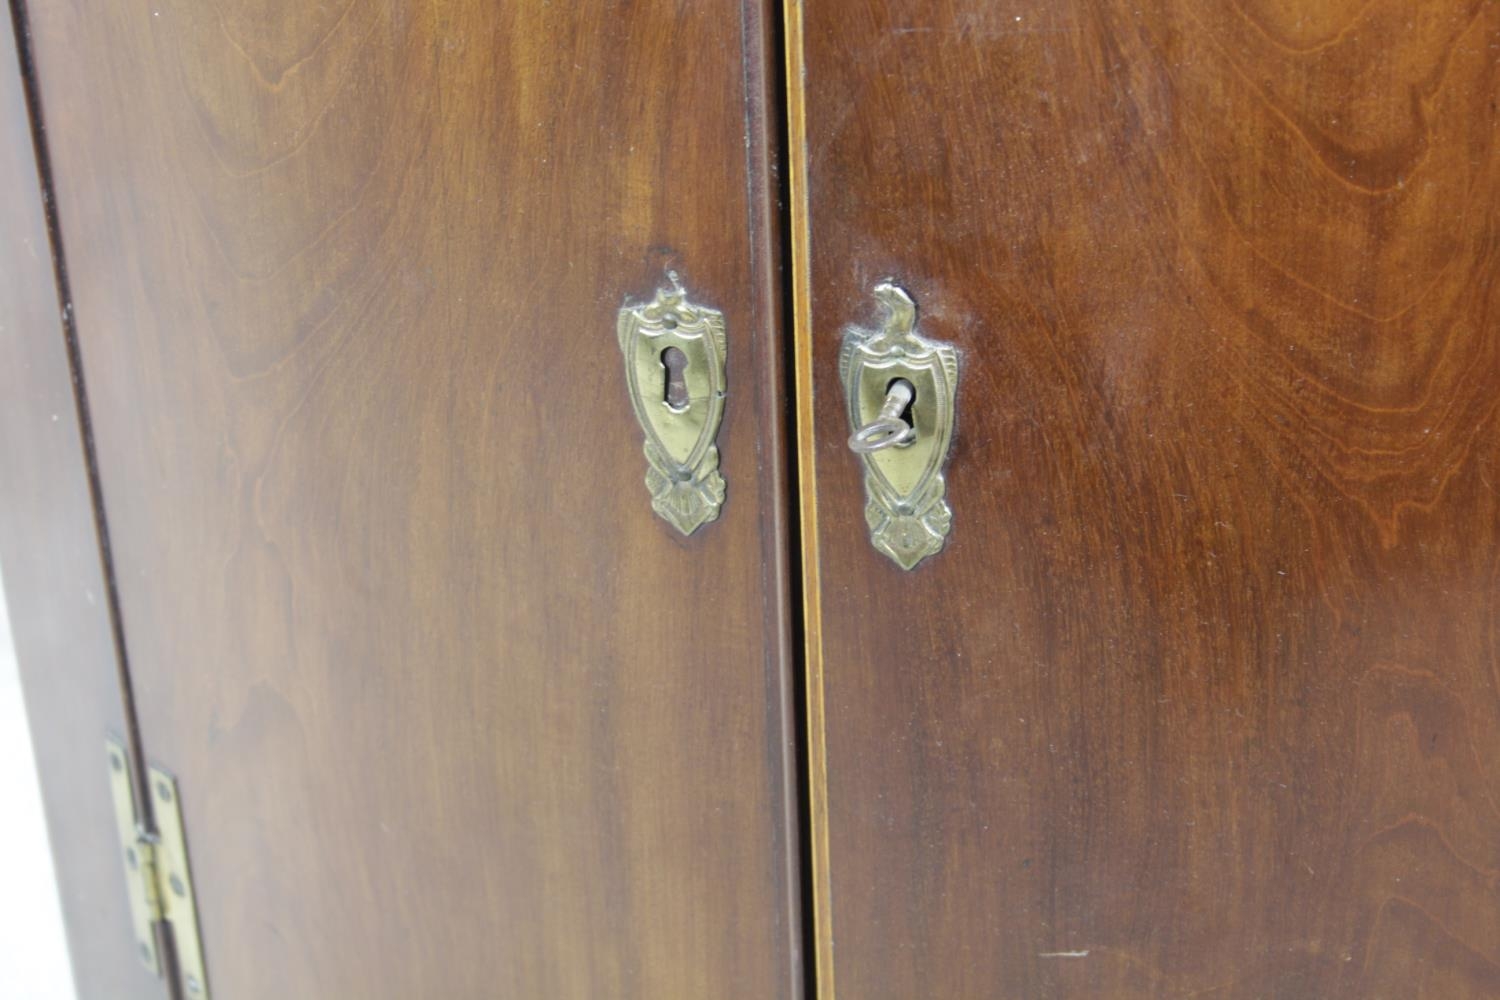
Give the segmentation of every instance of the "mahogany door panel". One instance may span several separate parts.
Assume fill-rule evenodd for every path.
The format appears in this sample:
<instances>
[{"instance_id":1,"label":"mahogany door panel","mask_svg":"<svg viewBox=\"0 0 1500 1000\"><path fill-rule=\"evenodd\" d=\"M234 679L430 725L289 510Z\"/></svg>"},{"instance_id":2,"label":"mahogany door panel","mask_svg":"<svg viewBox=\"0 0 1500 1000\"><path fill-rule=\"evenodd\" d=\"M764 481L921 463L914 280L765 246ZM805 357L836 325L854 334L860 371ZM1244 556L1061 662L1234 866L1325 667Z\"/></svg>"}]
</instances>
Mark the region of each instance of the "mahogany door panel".
<instances>
[{"instance_id":1,"label":"mahogany door panel","mask_svg":"<svg viewBox=\"0 0 1500 1000\"><path fill-rule=\"evenodd\" d=\"M826 998L1475 998L1500 996L1500 406L1500 6L1474 0L1281 2L796 0L790 6L795 273L799 294L803 470L820 996ZM945 549L906 573L871 546L839 375L840 327L878 319L872 286L889 278L916 299L920 334L958 347L957 429L946 480L953 521Z\"/></svg>"},{"instance_id":2,"label":"mahogany door panel","mask_svg":"<svg viewBox=\"0 0 1500 1000\"><path fill-rule=\"evenodd\" d=\"M64 245L144 745L178 779L211 987L216 997L794 997L800 990L778 312L766 115L766 24L759 4L300 3L164 1L150 4L28 4ZM727 497L720 517L686 538L654 512L616 334L616 311L669 285L670 268L694 301L724 312L730 382L718 444Z\"/></svg>"},{"instance_id":3,"label":"mahogany door panel","mask_svg":"<svg viewBox=\"0 0 1500 1000\"><path fill-rule=\"evenodd\" d=\"M159 987L140 973L126 900L104 754L105 736L128 737L130 729L108 612L108 597L57 285L17 46L9 15L0 16L0 570L41 786L64 920L70 937L75 986L81 996L142 1000L161 996Z\"/></svg>"}]
</instances>

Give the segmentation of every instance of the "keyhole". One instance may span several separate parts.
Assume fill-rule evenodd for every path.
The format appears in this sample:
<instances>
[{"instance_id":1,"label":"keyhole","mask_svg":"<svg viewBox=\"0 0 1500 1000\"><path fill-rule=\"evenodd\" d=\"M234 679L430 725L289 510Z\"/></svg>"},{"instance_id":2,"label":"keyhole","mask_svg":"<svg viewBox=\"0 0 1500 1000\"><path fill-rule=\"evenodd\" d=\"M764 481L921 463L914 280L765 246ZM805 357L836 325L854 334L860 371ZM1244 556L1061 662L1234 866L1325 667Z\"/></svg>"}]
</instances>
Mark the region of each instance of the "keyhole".
<instances>
[{"instance_id":1,"label":"keyhole","mask_svg":"<svg viewBox=\"0 0 1500 1000\"><path fill-rule=\"evenodd\" d=\"M688 365L688 358L682 350L674 346L666 348L662 353L660 360L666 371L663 399L669 409L675 412L682 412L688 409L690 401L685 375L685 371Z\"/></svg>"}]
</instances>

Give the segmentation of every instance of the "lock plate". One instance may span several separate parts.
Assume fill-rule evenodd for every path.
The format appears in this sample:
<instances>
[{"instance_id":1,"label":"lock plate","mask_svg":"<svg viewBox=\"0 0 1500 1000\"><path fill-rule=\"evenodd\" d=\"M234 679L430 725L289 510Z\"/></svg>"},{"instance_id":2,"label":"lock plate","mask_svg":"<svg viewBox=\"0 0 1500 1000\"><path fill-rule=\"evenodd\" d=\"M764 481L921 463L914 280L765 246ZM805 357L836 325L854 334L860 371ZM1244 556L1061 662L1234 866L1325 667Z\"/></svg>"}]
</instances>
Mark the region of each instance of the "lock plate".
<instances>
[{"instance_id":1,"label":"lock plate","mask_svg":"<svg viewBox=\"0 0 1500 1000\"><path fill-rule=\"evenodd\" d=\"M865 514L872 544L906 571L943 548L953 517L945 498L944 470L952 442L955 422L958 357L956 349L916 334L916 305L908 294L893 283L883 282L873 292L886 313L878 330L846 327L840 357L840 373L847 400L851 429L856 432L881 418L881 410L894 383L903 379L914 391L906 413L914 432L904 443L861 453L867 500Z\"/></svg>"},{"instance_id":2,"label":"lock plate","mask_svg":"<svg viewBox=\"0 0 1500 1000\"><path fill-rule=\"evenodd\" d=\"M660 289L649 303L625 305L618 313L617 332L634 412L644 434L644 453L647 460L646 483L656 513L686 536L718 516L726 494L716 442L724 407L727 339L722 312L690 302L676 274L668 272L673 287Z\"/></svg>"}]
</instances>

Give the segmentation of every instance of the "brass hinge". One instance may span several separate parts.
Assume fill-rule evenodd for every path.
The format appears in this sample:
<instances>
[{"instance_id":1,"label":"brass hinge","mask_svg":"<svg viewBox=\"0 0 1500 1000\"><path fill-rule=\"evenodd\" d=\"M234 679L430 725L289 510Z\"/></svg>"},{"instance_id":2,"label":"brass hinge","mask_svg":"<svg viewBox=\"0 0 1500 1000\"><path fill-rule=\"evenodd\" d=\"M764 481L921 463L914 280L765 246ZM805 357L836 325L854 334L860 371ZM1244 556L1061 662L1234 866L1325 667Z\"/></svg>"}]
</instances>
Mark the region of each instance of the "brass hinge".
<instances>
[{"instance_id":1,"label":"brass hinge","mask_svg":"<svg viewBox=\"0 0 1500 1000\"><path fill-rule=\"evenodd\" d=\"M195 896L189 868L177 782L171 775L156 767L149 767L149 786L156 831L152 832L143 825L135 797L127 752L118 740L106 739L109 774L124 864L127 891L138 953L143 965L159 978L165 973L157 943L156 924L163 921L170 929L181 989L189 1000L210 1000L200 937Z\"/></svg>"}]
</instances>

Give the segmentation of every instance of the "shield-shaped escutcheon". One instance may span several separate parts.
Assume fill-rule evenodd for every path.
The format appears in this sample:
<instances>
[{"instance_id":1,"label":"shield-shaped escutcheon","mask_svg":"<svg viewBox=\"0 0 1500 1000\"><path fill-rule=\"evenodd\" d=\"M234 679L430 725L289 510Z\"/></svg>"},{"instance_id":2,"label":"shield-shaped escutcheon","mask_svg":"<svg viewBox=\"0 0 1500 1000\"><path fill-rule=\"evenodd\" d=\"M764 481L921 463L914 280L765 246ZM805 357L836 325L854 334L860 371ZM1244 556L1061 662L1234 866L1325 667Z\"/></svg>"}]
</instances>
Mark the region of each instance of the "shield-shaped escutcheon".
<instances>
[{"instance_id":1,"label":"shield-shaped escutcheon","mask_svg":"<svg viewBox=\"0 0 1500 1000\"><path fill-rule=\"evenodd\" d=\"M886 311L881 329L846 328L839 361L851 428L855 433L850 445L858 450L865 471L866 517L873 546L908 571L943 547L953 518L945 499L944 466L953 440L959 356L954 348L916 334L916 306L906 292L888 281L876 287L875 295ZM876 444L864 436L891 418L883 412L889 401L901 399L891 393L899 381L911 387L910 401L902 418L910 424L909 434L879 436Z\"/></svg>"},{"instance_id":2,"label":"shield-shaped escutcheon","mask_svg":"<svg viewBox=\"0 0 1500 1000\"><path fill-rule=\"evenodd\" d=\"M652 302L621 308L617 328L632 406L645 435L644 450L648 463L646 482L655 511L686 535L717 517L725 494L715 442L724 408L726 337L722 312L689 302L674 274L672 288L659 290Z\"/></svg>"}]
</instances>

